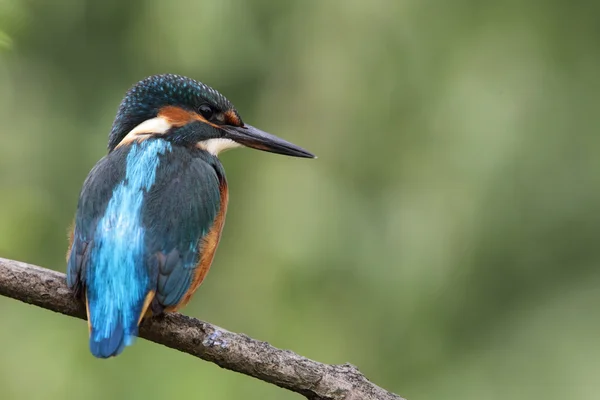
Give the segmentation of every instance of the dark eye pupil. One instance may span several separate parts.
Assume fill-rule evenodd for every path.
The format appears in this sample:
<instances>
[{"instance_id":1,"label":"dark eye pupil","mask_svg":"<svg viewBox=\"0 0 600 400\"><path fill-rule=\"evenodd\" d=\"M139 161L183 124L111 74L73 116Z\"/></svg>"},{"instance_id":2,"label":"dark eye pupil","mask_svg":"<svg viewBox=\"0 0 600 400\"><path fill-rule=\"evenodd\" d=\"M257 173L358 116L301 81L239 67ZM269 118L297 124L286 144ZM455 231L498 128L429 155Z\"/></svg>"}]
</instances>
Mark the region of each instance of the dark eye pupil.
<instances>
[{"instance_id":1,"label":"dark eye pupil","mask_svg":"<svg viewBox=\"0 0 600 400\"><path fill-rule=\"evenodd\" d=\"M208 120L211 119L214 113L213 109L210 106L206 105L202 105L199 110L203 117Z\"/></svg>"}]
</instances>

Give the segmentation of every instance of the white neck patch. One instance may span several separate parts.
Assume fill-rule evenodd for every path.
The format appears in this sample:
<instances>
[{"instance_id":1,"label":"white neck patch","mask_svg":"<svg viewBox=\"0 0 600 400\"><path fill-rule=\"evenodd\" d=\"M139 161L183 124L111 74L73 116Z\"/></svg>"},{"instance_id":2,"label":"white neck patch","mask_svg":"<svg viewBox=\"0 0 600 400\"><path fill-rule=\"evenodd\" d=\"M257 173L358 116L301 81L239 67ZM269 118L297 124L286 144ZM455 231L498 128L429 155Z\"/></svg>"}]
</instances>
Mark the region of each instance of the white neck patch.
<instances>
[{"instance_id":1,"label":"white neck patch","mask_svg":"<svg viewBox=\"0 0 600 400\"><path fill-rule=\"evenodd\" d=\"M117 146L118 147L122 145L130 143L134 141L138 138L152 134L163 134L169 131L172 127L171 123L163 117L156 117L145 121L139 124L126 135Z\"/></svg>"},{"instance_id":2,"label":"white neck patch","mask_svg":"<svg viewBox=\"0 0 600 400\"><path fill-rule=\"evenodd\" d=\"M172 126L170 122L166 119L162 117L156 117L145 121L136 126L134 129L129 132L127 136L131 135L134 136L138 135L155 133L158 134L163 134L167 132Z\"/></svg>"},{"instance_id":3,"label":"white neck patch","mask_svg":"<svg viewBox=\"0 0 600 400\"><path fill-rule=\"evenodd\" d=\"M206 151L216 156L223 151L241 146L240 144L230 139L224 138L215 138L202 141L197 144L197 147Z\"/></svg>"}]
</instances>

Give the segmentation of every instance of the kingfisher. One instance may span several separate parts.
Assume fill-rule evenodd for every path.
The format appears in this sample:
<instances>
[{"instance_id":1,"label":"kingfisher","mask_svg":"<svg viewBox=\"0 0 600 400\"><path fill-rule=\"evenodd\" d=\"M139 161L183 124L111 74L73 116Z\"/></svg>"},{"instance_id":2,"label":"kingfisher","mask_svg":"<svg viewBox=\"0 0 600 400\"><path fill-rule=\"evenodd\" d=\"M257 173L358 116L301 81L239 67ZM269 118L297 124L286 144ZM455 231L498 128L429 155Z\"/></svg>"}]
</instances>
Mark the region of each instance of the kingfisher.
<instances>
[{"instance_id":1,"label":"kingfisher","mask_svg":"<svg viewBox=\"0 0 600 400\"><path fill-rule=\"evenodd\" d=\"M67 257L67 284L76 294L84 299L87 313L90 351L95 357L106 358L118 355L135 340L142 318L179 310L187 304L208 273L221 236L228 203L228 188L224 169L217 156L221 151L242 146L294 157L314 158L313 154L296 145L244 123L234 106L221 94L205 84L183 76L166 74L148 77L131 87L121 102L109 136L107 153L92 169L85 180L80 194Z\"/></svg>"}]
</instances>

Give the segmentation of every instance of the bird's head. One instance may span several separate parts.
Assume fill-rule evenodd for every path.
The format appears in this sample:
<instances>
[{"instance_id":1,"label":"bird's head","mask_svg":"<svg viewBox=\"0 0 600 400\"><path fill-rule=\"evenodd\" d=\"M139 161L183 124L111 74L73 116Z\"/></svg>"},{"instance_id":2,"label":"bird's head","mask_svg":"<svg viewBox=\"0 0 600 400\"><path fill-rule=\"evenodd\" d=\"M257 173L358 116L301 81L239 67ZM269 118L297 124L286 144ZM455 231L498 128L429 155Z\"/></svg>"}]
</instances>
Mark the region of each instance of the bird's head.
<instances>
[{"instance_id":1,"label":"bird's head","mask_svg":"<svg viewBox=\"0 0 600 400\"><path fill-rule=\"evenodd\" d=\"M110 134L108 147L109 153L119 146L153 137L161 137L174 143L187 146L194 146L216 155L221 151L241 145L257 149L290 156L310 158L314 158L313 154L289 142L244 123L234 106L220 93L206 85L186 77L169 74L151 76L137 83L129 90L121 103Z\"/></svg>"}]
</instances>

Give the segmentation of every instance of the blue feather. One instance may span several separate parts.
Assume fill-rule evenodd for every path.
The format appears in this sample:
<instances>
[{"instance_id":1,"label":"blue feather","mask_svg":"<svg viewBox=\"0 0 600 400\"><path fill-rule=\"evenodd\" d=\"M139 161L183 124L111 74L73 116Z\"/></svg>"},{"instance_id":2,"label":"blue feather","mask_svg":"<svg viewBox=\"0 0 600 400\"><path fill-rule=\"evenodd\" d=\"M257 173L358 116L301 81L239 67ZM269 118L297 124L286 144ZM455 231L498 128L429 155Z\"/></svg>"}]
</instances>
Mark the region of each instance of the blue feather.
<instances>
[{"instance_id":1,"label":"blue feather","mask_svg":"<svg viewBox=\"0 0 600 400\"><path fill-rule=\"evenodd\" d=\"M93 246L90 253L90 263L95 267L86 269L87 295L91 325L90 350L95 356L103 358L119 354L125 346L130 345L137 334L137 324L144 304L145 298L152 286L148 272L145 266L145 233L141 214L145 193L149 191L155 181L161 155L172 150L170 143L163 140L147 140L140 143L134 143L127 156L125 180L116 186L102 218L98 222L94 235Z\"/></svg>"},{"instance_id":2,"label":"blue feather","mask_svg":"<svg viewBox=\"0 0 600 400\"><path fill-rule=\"evenodd\" d=\"M156 310L177 306L188 292L201 254L200 241L210 229L221 204L220 185L225 183L223 170L217 159L209 154L173 144L158 138L118 147L98 162L86 179L81 192L75 222L72 249L68 260L67 281L71 289L84 292L87 298L91 329L89 346L94 355L103 358L118 354L137 337L137 324L148 292L155 291Z\"/></svg>"}]
</instances>

